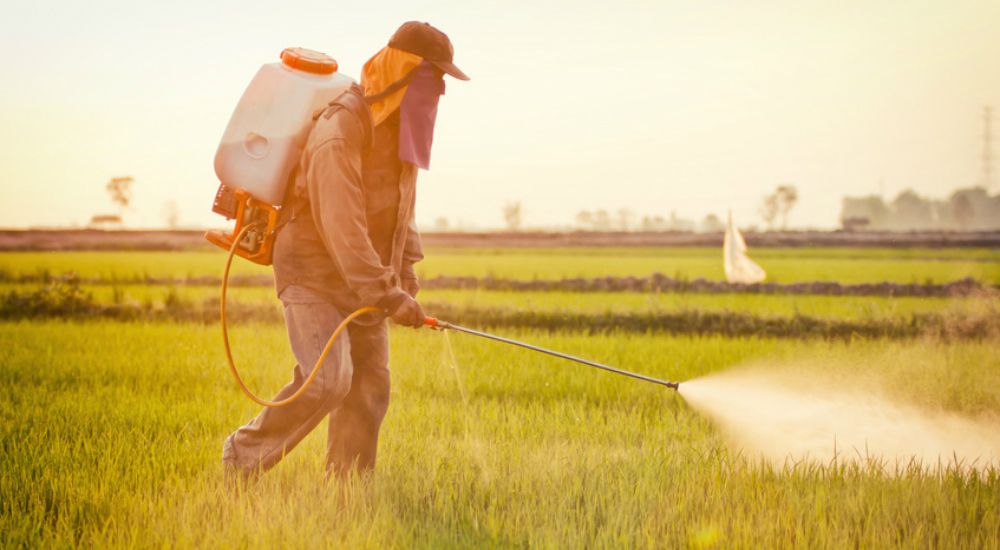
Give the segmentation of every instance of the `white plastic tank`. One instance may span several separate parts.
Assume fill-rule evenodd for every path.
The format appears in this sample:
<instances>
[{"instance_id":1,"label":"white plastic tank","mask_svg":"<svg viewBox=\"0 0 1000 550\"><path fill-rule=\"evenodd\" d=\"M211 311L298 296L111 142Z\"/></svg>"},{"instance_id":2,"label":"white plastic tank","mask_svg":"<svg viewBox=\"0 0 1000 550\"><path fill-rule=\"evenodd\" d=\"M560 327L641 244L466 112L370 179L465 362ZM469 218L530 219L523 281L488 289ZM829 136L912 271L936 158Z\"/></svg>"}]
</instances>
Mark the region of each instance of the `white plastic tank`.
<instances>
[{"instance_id":1,"label":"white plastic tank","mask_svg":"<svg viewBox=\"0 0 1000 550\"><path fill-rule=\"evenodd\" d=\"M258 199L276 205L282 202L289 176L298 161L312 125L312 114L346 90L354 80L337 72L338 66L334 59L322 53L302 48L288 48L281 53L282 62L263 65L248 86L236 107L225 131L215 157L215 171L221 182L228 188L245 190Z\"/></svg>"}]
</instances>

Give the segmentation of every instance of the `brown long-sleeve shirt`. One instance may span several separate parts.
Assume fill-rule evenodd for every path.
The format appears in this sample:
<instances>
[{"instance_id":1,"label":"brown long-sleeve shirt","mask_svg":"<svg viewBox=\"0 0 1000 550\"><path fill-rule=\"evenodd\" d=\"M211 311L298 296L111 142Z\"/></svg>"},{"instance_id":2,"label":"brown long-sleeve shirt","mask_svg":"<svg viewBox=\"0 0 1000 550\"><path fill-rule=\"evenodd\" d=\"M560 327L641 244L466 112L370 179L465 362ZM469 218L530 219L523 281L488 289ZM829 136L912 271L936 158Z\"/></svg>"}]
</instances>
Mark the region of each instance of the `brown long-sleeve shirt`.
<instances>
[{"instance_id":1,"label":"brown long-sleeve shirt","mask_svg":"<svg viewBox=\"0 0 1000 550\"><path fill-rule=\"evenodd\" d=\"M372 130L370 112L356 86L318 117L293 178L297 199L293 217L277 236L273 262L278 293L291 284L301 285L315 291L347 312L363 306L395 303L401 295L400 279L415 278L413 264L423 258L419 236L414 223L416 166L398 160L398 117L393 117Z\"/></svg>"}]
</instances>

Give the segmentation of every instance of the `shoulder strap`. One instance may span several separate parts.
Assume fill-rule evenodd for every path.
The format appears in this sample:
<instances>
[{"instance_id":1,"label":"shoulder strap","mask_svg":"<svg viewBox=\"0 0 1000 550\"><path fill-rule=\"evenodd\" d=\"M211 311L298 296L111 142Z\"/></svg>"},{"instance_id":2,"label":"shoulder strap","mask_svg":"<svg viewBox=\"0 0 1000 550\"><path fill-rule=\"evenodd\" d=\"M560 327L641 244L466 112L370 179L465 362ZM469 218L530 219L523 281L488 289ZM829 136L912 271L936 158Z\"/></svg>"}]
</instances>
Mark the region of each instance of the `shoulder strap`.
<instances>
[{"instance_id":1,"label":"shoulder strap","mask_svg":"<svg viewBox=\"0 0 1000 550\"><path fill-rule=\"evenodd\" d=\"M322 116L327 120L340 110L346 110L356 117L362 125L364 150L370 149L374 130L370 111L365 100L362 88L356 84L352 84L345 92L314 113L312 119L314 123ZM296 191L295 184L295 176L298 168L297 165L290 175L289 181L275 227L274 232L276 233L295 217L301 208L308 204L308 199L300 196Z\"/></svg>"},{"instance_id":2,"label":"shoulder strap","mask_svg":"<svg viewBox=\"0 0 1000 550\"><path fill-rule=\"evenodd\" d=\"M289 223L307 201L298 196L296 192L295 185L296 174L299 167L295 167L289 177L289 179L276 222L273 232L276 235L283 227Z\"/></svg>"},{"instance_id":3,"label":"shoulder strap","mask_svg":"<svg viewBox=\"0 0 1000 550\"><path fill-rule=\"evenodd\" d=\"M337 111L346 110L356 117L361 124L364 137L363 148L367 150L371 147L373 131L373 121L361 87L353 83L350 88L334 99L329 102L327 106L315 112L313 116L313 121L317 121L321 116L326 119L331 118Z\"/></svg>"}]
</instances>

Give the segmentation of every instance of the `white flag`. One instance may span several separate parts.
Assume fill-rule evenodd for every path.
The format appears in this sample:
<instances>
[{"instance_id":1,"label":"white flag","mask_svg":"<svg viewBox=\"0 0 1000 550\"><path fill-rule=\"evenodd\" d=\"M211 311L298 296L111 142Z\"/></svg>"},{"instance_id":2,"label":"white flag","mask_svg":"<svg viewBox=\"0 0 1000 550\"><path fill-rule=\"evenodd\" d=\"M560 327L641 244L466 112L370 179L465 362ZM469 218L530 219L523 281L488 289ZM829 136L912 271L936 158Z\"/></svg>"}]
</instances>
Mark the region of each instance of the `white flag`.
<instances>
[{"instance_id":1,"label":"white flag","mask_svg":"<svg viewBox=\"0 0 1000 550\"><path fill-rule=\"evenodd\" d=\"M766 277L766 272L746 255L747 246L742 235L733 223L731 211L730 210L724 241L723 251L724 259L724 267L727 281L731 283L752 284L764 281Z\"/></svg>"}]
</instances>

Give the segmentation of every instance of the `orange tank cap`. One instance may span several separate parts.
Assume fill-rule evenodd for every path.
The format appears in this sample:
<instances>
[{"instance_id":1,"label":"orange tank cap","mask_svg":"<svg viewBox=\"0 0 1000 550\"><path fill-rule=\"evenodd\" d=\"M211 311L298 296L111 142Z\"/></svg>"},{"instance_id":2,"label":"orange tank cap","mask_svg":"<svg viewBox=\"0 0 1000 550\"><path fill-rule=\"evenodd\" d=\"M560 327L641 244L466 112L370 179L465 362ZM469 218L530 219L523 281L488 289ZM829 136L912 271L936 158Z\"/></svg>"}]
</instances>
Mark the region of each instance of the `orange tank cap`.
<instances>
[{"instance_id":1,"label":"orange tank cap","mask_svg":"<svg viewBox=\"0 0 1000 550\"><path fill-rule=\"evenodd\" d=\"M304 48L295 47L297 48L287 48L283 50L280 57L283 63L291 68L314 74L330 74L335 73L338 69L338 64L336 60L324 53Z\"/></svg>"}]
</instances>

